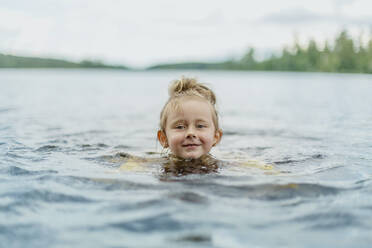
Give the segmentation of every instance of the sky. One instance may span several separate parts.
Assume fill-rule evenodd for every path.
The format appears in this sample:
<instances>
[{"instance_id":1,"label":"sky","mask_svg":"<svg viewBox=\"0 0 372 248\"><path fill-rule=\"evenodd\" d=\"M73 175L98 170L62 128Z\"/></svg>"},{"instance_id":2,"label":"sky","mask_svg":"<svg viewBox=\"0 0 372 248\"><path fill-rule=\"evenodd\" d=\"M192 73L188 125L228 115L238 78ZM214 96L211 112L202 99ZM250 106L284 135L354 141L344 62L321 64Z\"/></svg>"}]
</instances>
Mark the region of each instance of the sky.
<instances>
[{"instance_id":1,"label":"sky","mask_svg":"<svg viewBox=\"0 0 372 248\"><path fill-rule=\"evenodd\" d=\"M106 63L126 65L132 67L142 68L160 63L169 63L191 61L201 61L208 62L240 58L250 46L256 49L258 56L265 56L293 44L295 37L303 45L311 38L321 43L327 40L332 41L341 30L346 29L356 39L361 36L364 40L369 39L372 29L372 0L224 0L190 0L186 1L166 0L7 0L0 0L0 53L28 56L49 57L80 61L84 59L99 60Z\"/></svg>"}]
</instances>

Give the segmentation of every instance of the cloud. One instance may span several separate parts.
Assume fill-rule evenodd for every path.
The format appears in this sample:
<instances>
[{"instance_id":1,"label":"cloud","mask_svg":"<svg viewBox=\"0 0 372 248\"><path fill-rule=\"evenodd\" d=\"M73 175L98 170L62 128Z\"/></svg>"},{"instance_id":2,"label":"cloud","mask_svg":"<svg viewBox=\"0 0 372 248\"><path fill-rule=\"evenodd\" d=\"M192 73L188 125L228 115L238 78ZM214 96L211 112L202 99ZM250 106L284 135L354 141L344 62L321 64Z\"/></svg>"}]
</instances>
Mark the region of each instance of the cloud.
<instances>
[{"instance_id":1,"label":"cloud","mask_svg":"<svg viewBox=\"0 0 372 248\"><path fill-rule=\"evenodd\" d=\"M298 24L312 22L323 21L325 17L319 14L309 11L305 9L292 9L288 10L278 12L272 13L271 13L261 18L260 21L267 23L282 24L286 25L289 24L297 23Z\"/></svg>"},{"instance_id":2,"label":"cloud","mask_svg":"<svg viewBox=\"0 0 372 248\"><path fill-rule=\"evenodd\" d=\"M340 26L351 25L368 26L372 25L372 17L368 16L364 16L354 17L344 14L340 14L330 13L326 14L313 12L303 8L295 8L277 12L271 13L263 17L258 20L260 22L271 24L296 26L300 25L325 23L330 24L335 24Z\"/></svg>"},{"instance_id":3,"label":"cloud","mask_svg":"<svg viewBox=\"0 0 372 248\"><path fill-rule=\"evenodd\" d=\"M371 0L358 0L347 2L343 0L313 0L304 5L297 1L289 0L276 1L272 0L249 1L248 6L246 0L216 1L211 0L180 2L172 0L160 0L156 1L138 0L134 2L127 0L36 0L28 1L0 0L0 51L23 55L49 56L77 60L88 58L96 58L106 62L122 63L130 65L147 65L159 61L206 60L213 57L221 57L231 54L238 54L249 46L265 49L281 47L292 40L294 31L306 36L326 38L338 31L346 23L353 24L352 28L363 25L371 25L372 21L368 12L370 8L364 6Z\"/></svg>"}]
</instances>

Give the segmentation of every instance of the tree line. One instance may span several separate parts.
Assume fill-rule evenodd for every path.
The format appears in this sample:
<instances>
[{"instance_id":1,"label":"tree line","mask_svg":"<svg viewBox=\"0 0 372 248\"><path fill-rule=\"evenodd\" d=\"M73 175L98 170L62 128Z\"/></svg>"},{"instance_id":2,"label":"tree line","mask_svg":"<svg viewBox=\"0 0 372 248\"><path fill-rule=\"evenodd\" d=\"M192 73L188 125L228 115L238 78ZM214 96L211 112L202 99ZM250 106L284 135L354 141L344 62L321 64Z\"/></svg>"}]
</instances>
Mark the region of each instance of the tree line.
<instances>
[{"instance_id":1,"label":"tree line","mask_svg":"<svg viewBox=\"0 0 372 248\"><path fill-rule=\"evenodd\" d=\"M281 52L277 55L273 54L268 58L261 60L257 60L255 54L255 49L251 48L238 59L233 59L215 63L189 62L173 64L161 64L146 68L147 70L158 69L196 69L205 70L209 69L218 70L253 70L276 71L294 71L317 72L336 72L359 73L372 73L372 34L368 41L362 42L360 38L357 42L344 30L338 34L333 42L326 42L323 44L318 44L314 39L310 39L306 46L301 46L296 40L291 47L283 48ZM82 61L78 63L55 59L28 57L21 57L17 56L0 54L0 68L98 68L121 69L131 69L121 65L107 65L97 61Z\"/></svg>"},{"instance_id":2,"label":"tree line","mask_svg":"<svg viewBox=\"0 0 372 248\"><path fill-rule=\"evenodd\" d=\"M258 70L273 70L294 71L345 72L372 73L372 38L364 44L362 41L356 42L348 35L347 31L342 31L336 38L332 45L327 42L326 41L322 49L312 38L308 43L307 47L301 47L297 41L292 48L284 48L282 51L280 56L273 55L269 58L260 62L256 61L254 57L254 49L251 48L238 63L242 68Z\"/></svg>"},{"instance_id":3,"label":"tree line","mask_svg":"<svg viewBox=\"0 0 372 248\"><path fill-rule=\"evenodd\" d=\"M314 39L309 40L308 45L304 47L296 41L291 48L284 48L279 55L272 54L270 57L260 61L255 58L255 48L250 48L240 59L230 60L219 63L191 63L167 64L154 66L148 69L210 69L241 70L254 70L277 71L294 71L317 72L339 72L362 73L372 73L372 38L363 43L360 39L357 43L349 35L346 30L340 32L332 43L327 42L322 46L317 43Z\"/></svg>"},{"instance_id":4,"label":"tree line","mask_svg":"<svg viewBox=\"0 0 372 248\"><path fill-rule=\"evenodd\" d=\"M96 68L119 69L128 69L127 67L119 65L118 66L114 65L108 65L101 63L103 62L95 61L84 60L77 63L59 59L44 58L30 57L26 57L16 56L10 55L0 54L0 68Z\"/></svg>"}]
</instances>

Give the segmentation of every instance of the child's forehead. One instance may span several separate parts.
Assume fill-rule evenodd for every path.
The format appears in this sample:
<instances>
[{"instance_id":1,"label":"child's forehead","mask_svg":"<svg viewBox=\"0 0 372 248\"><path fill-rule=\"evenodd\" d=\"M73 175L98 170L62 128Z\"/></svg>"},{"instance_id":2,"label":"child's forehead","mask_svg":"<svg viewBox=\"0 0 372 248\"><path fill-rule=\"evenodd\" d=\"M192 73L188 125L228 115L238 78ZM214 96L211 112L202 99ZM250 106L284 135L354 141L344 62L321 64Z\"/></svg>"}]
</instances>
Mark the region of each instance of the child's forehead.
<instances>
[{"instance_id":1,"label":"child's forehead","mask_svg":"<svg viewBox=\"0 0 372 248\"><path fill-rule=\"evenodd\" d=\"M200 106L204 104L208 105L208 107L212 107L210 103L207 100L197 96L185 96L179 99L176 99L173 103L171 107L171 111L174 112L180 112L180 113L184 112L185 108L190 107L189 105L193 105L196 101L196 105ZM191 106L193 107L195 106Z\"/></svg>"},{"instance_id":2,"label":"child's forehead","mask_svg":"<svg viewBox=\"0 0 372 248\"><path fill-rule=\"evenodd\" d=\"M168 115L167 113L168 118L172 119L189 118L196 119L194 118L207 119L212 118L213 112L212 106L210 106L209 102L208 102L203 99L189 99L187 100L183 100L172 106L169 110Z\"/></svg>"}]
</instances>

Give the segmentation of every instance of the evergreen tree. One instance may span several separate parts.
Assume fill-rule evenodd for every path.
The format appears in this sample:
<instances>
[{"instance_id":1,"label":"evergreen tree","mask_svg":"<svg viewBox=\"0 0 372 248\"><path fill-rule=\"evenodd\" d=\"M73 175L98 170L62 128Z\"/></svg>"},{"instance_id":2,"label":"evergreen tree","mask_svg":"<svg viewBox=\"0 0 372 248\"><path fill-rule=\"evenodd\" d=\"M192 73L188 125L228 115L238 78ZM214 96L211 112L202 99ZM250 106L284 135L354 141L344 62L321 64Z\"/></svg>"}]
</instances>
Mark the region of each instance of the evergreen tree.
<instances>
[{"instance_id":1,"label":"evergreen tree","mask_svg":"<svg viewBox=\"0 0 372 248\"><path fill-rule=\"evenodd\" d=\"M336 64L337 71L344 72L350 72L355 71L355 70L357 66L357 60L353 39L349 38L347 33L346 30L345 30L340 33L339 37L336 38L335 44L334 53L337 59L335 62Z\"/></svg>"},{"instance_id":2,"label":"evergreen tree","mask_svg":"<svg viewBox=\"0 0 372 248\"><path fill-rule=\"evenodd\" d=\"M317 47L315 40L311 39L308 46L307 51L308 69L308 70L312 71L316 71L319 70L320 57L320 53Z\"/></svg>"},{"instance_id":3,"label":"evergreen tree","mask_svg":"<svg viewBox=\"0 0 372 248\"><path fill-rule=\"evenodd\" d=\"M256 64L256 62L254 56L254 48L250 48L247 53L243 56L240 62L242 64L243 68L250 69L254 69Z\"/></svg>"}]
</instances>

